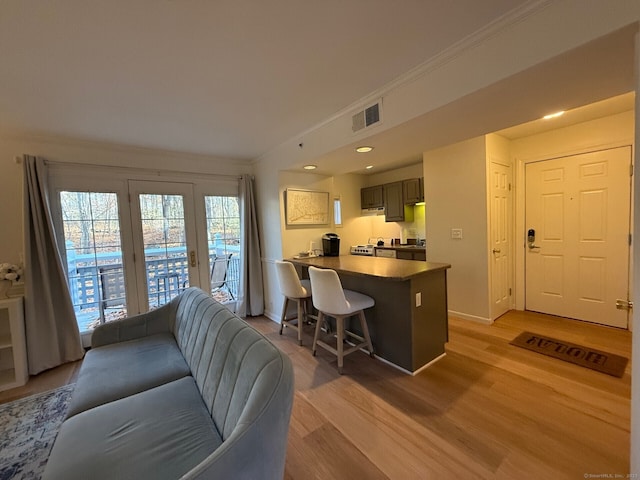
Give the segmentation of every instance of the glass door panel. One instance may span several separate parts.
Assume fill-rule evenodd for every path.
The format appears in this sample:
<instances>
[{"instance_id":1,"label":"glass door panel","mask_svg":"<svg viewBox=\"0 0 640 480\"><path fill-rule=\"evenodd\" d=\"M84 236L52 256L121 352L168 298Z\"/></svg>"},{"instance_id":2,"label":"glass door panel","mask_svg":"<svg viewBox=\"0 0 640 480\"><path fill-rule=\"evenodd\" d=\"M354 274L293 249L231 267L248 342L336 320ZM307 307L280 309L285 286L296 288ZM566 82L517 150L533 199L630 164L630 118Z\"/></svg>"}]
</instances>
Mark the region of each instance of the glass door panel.
<instances>
[{"instance_id":1,"label":"glass door panel","mask_svg":"<svg viewBox=\"0 0 640 480\"><path fill-rule=\"evenodd\" d=\"M184 204L183 197L179 195L149 194L140 194L139 198L141 214L145 268L149 306L150 310L166 303L189 286L188 253L184 215Z\"/></svg>"},{"instance_id":2,"label":"glass door panel","mask_svg":"<svg viewBox=\"0 0 640 480\"><path fill-rule=\"evenodd\" d=\"M142 307L143 311L154 309L168 302L186 288L192 285L199 285L198 277L193 214L193 198L190 185L159 182L144 182L132 181L129 186L132 197L132 214L134 233L137 229L140 235L134 235L134 246L137 258L143 259L136 262L138 277L145 285L139 285L139 291L146 292Z\"/></svg>"},{"instance_id":3,"label":"glass door panel","mask_svg":"<svg viewBox=\"0 0 640 480\"><path fill-rule=\"evenodd\" d=\"M103 323L127 316L127 300L124 276L124 265L117 193L102 192L60 191L59 196L61 210L68 284L80 332L89 331Z\"/></svg>"},{"instance_id":4,"label":"glass door panel","mask_svg":"<svg viewBox=\"0 0 640 480\"><path fill-rule=\"evenodd\" d=\"M240 226L239 203L237 196L218 196L204 195L208 254L210 268L210 288L213 297L222 303L233 303L238 297L241 252L240 243Z\"/></svg>"}]
</instances>

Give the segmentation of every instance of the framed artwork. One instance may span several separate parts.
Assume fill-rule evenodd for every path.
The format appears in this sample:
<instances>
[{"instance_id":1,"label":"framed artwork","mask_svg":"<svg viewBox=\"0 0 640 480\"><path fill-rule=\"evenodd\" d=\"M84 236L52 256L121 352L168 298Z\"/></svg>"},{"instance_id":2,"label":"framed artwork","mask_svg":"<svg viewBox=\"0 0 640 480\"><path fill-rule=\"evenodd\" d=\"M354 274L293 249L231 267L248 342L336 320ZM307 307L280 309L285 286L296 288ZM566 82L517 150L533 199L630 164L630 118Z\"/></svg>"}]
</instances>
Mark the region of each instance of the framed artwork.
<instances>
[{"instance_id":1,"label":"framed artwork","mask_svg":"<svg viewBox=\"0 0 640 480\"><path fill-rule=\"evenodd\" d=\"M286 199L285 212L287 225L327 225L329 222L329 192L294 189L288 188L285 193Z\"/></svg>"}]
</instances>

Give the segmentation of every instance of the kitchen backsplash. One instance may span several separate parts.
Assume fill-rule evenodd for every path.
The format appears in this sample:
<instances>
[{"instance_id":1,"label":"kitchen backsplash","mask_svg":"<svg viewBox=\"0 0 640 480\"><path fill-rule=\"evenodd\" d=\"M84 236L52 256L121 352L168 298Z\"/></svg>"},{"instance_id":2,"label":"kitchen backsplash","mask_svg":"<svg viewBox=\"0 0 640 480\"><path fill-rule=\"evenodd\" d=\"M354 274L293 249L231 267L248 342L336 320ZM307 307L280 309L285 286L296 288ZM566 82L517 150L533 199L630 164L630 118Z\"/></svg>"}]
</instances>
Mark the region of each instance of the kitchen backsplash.
<instances>
[{"instance_id":1,"label":"kitchen backsplash","mask_svg":"<svg viewBox=\"0 0 640 480\"><path fill-rule=\"evenodd\" d=\"M424 205L416 205L414 208L414 222L385 222L384 216L380 216L370 217L371 221L371 235L368 236L375 240L380 237L386 240L393 238L401 238L402 243L406 243L406 238L424 239L426 235L425 220L425 209Z\"/></svg>"}]
</instances>

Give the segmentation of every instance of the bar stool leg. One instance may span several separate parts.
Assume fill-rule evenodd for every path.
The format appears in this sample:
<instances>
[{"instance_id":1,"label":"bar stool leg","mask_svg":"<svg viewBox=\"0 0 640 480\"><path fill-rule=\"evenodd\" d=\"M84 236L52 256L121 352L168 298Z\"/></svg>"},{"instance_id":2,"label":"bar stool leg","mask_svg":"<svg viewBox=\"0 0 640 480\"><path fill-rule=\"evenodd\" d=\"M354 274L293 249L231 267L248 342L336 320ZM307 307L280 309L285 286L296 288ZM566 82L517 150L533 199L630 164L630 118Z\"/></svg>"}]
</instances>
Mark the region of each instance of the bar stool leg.
<instances>
[{"instance_id":1,"label":"bar stool leg","mask_svg":"<svg viewBox=\"0 0 640 480\"><path fill-rule=\"evenodd\" d=\"M368 328L365 315L362 309L359 313L359 317L361 325L361 329L368 347L370 357L374 358L374 352L373 347Z\"/></svg>"},{"instance_id":2,"label":"bar stool leg","mask_svg":"<svg viewBox=\"0 0 640 480\"><path fill-rule=\"evenodd\" d=\"M297 313L298 317L297 321L298 337L298 341L299 345L302 345L302 332L304 320L303 309L303 299L297 299Z\"/></svg>"},{"instance_id":3,"label":"bar stool leg","mask_svg":"<svg viewBox=\"0 0 640 480\"><path fill-rule=\"evenodd\" d=\"M319 336L321 326L324 316L323 312L319 310L318 315L318 317L315 330L314 337L312 345L312 356L316 356L317 343Z\"/></svg>"},{"instance_id":4,"label":"bar stool leg","mask_svg":"<svg viewBox=\"0 0 640 480\"><path fill-rule=\"evenodd\" d=\"M282 335L283 333L283 329L285 325L287 309L289 300L288 297L284 297L283 308L283 309L281 317L280 329L279 334Z\"/></svg>"}]
</instances>

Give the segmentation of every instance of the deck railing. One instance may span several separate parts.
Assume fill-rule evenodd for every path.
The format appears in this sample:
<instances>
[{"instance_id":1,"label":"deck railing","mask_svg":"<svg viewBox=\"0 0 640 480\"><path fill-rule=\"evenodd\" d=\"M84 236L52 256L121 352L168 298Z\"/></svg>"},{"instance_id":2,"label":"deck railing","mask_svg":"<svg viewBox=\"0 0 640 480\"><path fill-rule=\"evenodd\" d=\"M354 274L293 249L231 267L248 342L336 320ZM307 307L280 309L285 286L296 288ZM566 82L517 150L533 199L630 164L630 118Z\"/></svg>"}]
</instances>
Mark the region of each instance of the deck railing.
<instances>
[{"instance_id":1,"label":"deck railing","mask_svg":"<svg viewBox=\"0 0 640 480\"><path fill-rule=\"evenodd\" d=\"M89 329L112 318L126 317L126 293L124 271L122 260L122 252L113 252L90 254L77 254L67 246L67 263L70 291L79 326L81 331ZM147 291L150 310L165 304L189 286L188 259L182 247L150 249L145 251L145 266L147 278ZM214 265L215 257L231 253L227 272L225 288L228 294L226 298L232 299L238 297L240 270L239 246L225 245L221 248L217 246L210 246L210 265Z\"/></svg>"}]
</instances>

